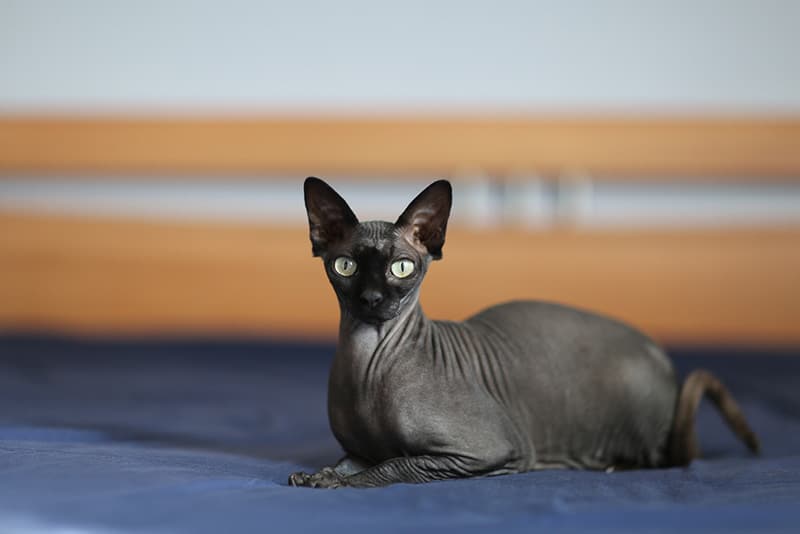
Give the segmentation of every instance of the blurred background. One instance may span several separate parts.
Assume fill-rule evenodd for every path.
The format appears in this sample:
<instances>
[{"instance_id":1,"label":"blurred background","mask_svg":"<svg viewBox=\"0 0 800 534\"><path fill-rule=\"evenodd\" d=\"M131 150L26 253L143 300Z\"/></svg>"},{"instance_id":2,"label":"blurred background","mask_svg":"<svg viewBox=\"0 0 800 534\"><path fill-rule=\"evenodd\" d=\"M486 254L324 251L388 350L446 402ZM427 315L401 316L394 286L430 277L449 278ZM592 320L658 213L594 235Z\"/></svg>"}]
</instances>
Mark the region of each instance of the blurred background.
<instances>
[{"instance_id":1,"label":"blurred background","mask_svg":"<svg viewBox=\"0 0 800 534\"><path fill-rule=\"evenodd\" d=\"M333 340L339 312L319 261L310 257L301 181L310 174L328 179L362 219L395 219L415 194L435 178L454 182L454 210L443 261L433 267L422 292L422 305L432 318L461 319L484 307L513 297L554 300L622 317L667 344L800 346L800 3L791 0L438 2L206 1L0 0L0 327L2 331L124 336L262 336L279 339Z\"/></svg>"}]
</instances>

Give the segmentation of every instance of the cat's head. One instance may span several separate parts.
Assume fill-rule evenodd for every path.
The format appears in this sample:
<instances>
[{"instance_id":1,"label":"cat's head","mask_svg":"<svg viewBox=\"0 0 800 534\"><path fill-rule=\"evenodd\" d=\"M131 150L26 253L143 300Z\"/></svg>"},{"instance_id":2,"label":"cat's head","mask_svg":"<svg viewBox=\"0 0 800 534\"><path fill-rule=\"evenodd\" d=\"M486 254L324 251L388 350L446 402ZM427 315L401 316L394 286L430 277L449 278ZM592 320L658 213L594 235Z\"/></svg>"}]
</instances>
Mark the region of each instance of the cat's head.
<instances>
[{"instance_id":1,"label":"cat's head","mask_svg":"<svg viewBox=\"0 0 800 534\"><path fill-rule=\"evenodd\" d=\"M441 259L452 198L452 190L449 182L442 180L432 183L411 202L395 223L380 221L360 222L342 197L323 181L310 176L304 183L305 204L308 216L313 254L322 258L330 281L336 293L343 310L358 320L372 324L380 324L395 317L413 301L430 261Z\"/></svg>"}]
</instances>

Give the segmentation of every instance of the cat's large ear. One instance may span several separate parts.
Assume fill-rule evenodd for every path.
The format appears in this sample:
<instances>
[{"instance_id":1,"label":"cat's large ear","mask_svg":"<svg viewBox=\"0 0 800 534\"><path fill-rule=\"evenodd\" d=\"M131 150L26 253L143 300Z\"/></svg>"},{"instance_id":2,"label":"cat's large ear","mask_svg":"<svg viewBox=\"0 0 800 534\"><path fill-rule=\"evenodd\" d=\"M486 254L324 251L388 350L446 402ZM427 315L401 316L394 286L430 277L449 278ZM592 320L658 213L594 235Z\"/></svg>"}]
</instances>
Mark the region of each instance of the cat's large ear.
<instances>
[{"instance_id":1,"label":"cat's large ear","mask_svg":"<svg viewBox=\"0 0 800 534\"><path fill-rule=\"evenodd\" d=\"M412 242L425 248L430 256L435 260L442 259L442 250L445 240L446 229L452 203L452 188L449 182L445 180L440 180L431 184L418 195L408 206L395 224L404 231L408 232L408 237Z\"/></svg>"},{"instance_id":2,"label":"cat's large ear","mask_svg":"<svg viewBox=\"0 0 800 534\"><path fill-rule=\"evenodd\" d=\"M356 216L341 196L325 182L315 177L308 177L304 183L304 195L309 224L313 256L319 256L324 254L330 244L346 237L358 223Z\"/></svg>"}]
</instances>

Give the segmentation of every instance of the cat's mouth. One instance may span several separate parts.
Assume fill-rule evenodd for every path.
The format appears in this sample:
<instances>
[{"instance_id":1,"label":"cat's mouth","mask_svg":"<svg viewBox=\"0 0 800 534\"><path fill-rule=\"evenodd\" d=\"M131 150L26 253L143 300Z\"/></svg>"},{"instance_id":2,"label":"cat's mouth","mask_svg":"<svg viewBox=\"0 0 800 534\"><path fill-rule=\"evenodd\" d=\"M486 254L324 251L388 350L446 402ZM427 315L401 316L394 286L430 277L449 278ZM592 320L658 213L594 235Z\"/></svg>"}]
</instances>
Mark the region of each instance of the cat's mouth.
<instances>
[{"instance_id":1,"label":"cat's mouth","mask_svg":"<svg viewBox=\"0 0 800 534\"><path fill-rule=\"evenodd\" d=\"M394 318L398 315L399 310L388 308L390 309L359 309L355 315L360 320L366 323L376 325L383 323Z\"/></svg>"}]
</instances>

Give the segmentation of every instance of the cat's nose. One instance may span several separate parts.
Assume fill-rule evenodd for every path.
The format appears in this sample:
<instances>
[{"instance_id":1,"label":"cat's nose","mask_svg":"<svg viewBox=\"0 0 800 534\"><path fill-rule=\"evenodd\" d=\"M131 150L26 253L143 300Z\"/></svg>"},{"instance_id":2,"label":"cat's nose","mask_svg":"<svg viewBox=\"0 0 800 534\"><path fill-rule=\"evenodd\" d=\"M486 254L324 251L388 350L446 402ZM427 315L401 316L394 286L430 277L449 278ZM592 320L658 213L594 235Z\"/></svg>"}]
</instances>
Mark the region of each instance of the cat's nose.
<instances>
[{"instance_id":1,"label":"cat's nose","mask_svg":"<svg viewBox=\"0 0 800 534\"><path fill-rule=\"evenodd\" d=\"M360 296L360 300L362 304L371 308L375 307L383 300L383 296L380 291L374 290L364 290Z\"/></svg>"}]
</instances>

